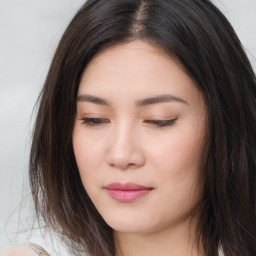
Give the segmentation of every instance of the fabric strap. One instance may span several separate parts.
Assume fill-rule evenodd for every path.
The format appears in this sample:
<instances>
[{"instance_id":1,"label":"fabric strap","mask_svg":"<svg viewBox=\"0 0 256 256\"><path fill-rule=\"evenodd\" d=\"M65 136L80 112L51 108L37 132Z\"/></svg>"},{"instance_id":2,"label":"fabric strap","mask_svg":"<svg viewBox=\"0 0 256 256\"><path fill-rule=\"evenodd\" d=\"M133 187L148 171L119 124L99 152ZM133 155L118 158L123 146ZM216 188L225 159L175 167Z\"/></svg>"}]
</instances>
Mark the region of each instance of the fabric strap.
<instances>
[{"instance_id":1,"label":"fabric strap","mask_svg":"<svg viewBox=\"0 0 256 256\"><path fill-rule=\"evenodd\" d=\"M30 243L25 244L32 249L37 255L42 256L50 256L42 247L34 243L28 242Z\"/></svg>"}]
</instances>

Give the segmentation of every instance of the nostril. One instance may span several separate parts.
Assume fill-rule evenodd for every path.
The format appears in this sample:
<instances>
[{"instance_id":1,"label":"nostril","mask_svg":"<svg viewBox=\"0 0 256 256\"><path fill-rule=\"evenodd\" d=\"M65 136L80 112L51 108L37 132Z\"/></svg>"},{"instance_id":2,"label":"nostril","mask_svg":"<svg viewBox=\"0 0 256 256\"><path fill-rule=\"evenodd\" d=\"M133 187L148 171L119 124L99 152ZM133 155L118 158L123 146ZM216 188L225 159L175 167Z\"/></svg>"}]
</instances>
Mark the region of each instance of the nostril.
<instances>
[{"instance_id":1,"label":"nostril","mask_svg":"<svg viewBox=\"0 0 256 256\"><path fill-rule=\"evenodd\" d=\"M114 167L118 169L124 170L130 168L128 169L133 169L143 165L145 160L143 148L139 146L139 144L134 142L134 141L128 143L127 138L127 136L120 139L120 135L119 133L118 139L110 141L109 147L108 151L106 155L106 160L109 165L113 168Z\"/></svg>"},{"instance_id":2,"label":"nostril","mask_svg":"<svg viewBox=\"0 0 256 256\"><path fill-rule=\"evenodd\" d=\"M110 166L114 168L121 169L119 170L133 169L137 168L141 165L139 165L135 163L127 163L129 164L123 163L124 164L120 163L110 163Z\"/></svg>"}]
</instances>

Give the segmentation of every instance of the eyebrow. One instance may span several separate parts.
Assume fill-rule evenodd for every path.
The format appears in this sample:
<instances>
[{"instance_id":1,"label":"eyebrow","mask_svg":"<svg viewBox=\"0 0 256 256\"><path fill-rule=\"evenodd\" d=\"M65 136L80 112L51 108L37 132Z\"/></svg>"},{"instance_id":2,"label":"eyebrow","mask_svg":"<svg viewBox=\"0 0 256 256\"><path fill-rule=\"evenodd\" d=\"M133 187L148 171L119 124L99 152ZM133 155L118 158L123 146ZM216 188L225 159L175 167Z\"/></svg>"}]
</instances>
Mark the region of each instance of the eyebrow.
<instances>
[{"instance_id":1,"label":"eyebrow","mask_svg":"<svg viewBox=\"0 0 256 256\"><path fill-rule=\"evenodd\" d=\"M95 96L84 94L77 96L77 102L84 102L82 101L94 103L100 105L110 106L112 104L106 100Z\"/></svg>"},{"instance_id":2,"label":"eyebrow","mask_svg":"<svg viewBox=\"0 0 256 256\"><path fill-rule=\"evenodd\" d=\"M175 96L171 95L159 95L157 96L146 98L135 102L136 106L142 106L154 104L159 103L172 102L176 102L183 103L188 105L188 103L184 100Z\"/></svg>"},{"instance_id":3,"label":"eyebrow","mask_svg":"<svg viewBox=\"0 0 256 256\"><path fill-rule=\"evenodd\" d=\"M171 95L157 95L159 96L150 97L140 100L136 101L135 104L136 106L140 107L153 104L169 102L177 102L189 105L186 101L178 97ZM83 101L106 106L111 106L112 104L112 103L104 99L94 96L86 94L82 94L77 97L77 102L83 102Z\"/></svg>"}]
</instances>

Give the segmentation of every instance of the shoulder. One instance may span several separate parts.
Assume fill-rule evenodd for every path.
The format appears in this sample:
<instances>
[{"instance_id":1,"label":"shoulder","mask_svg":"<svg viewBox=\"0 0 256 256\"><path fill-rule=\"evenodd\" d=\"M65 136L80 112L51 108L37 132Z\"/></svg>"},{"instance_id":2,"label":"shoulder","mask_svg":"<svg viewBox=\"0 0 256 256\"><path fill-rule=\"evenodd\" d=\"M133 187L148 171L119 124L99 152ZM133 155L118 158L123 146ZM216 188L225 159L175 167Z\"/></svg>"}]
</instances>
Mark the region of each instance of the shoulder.
<instances>
[{"instance_id":1,"label":"shoulder","mask_svg":"<svg viewBox=\"0 0 256 256\"><path fill-rule=\"evenodd\" d=\"M0 252L0 256L35 256L37 255L31 248L26 245L19 245L12 247Z\"/></svg>"},{"instance_id":2,"label":"shoulder","mask_svg":"<svg viewBox=\"0 0 256 256\"><path fill-rule=\"evenodd\" d=\"M27 243L29 244L20 245L12 247L0 252L0 256L49 256L49 254L41 247L33 243Z\"/></svg>"}]
</instances>

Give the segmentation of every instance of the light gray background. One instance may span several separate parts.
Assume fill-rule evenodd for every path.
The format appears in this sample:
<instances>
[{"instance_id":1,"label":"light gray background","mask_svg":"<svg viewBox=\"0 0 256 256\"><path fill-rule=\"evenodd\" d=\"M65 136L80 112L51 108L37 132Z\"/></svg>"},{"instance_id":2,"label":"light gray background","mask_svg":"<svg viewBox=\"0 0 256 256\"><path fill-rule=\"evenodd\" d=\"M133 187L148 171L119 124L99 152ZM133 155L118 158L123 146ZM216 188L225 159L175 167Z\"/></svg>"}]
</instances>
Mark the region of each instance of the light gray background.
<instances>
[{"instance_id":1,"label":"light gray background","mask_svg":"<svg viewBox=\"0 0 256 256\"><path fill-rule=\"evenodd\" d=\"M59 40L67 24L84 1L80 0L0 0L0 250L16 243L21 243L29 239L42 245L53 255L68 255L63 248L58 246L59 242L50 243L50 236L43 239L41 233L35 230L30 237L31 232L25 232L30 226L31 215L29 211L29 191L27 179L29 148L34 117L32 113L34 105L45 78L52 56ZM215 2L226 15L233 25L250 57L254 67L256 67L256 43L256 0L216 0Z\"/></svg>"}]
</instances>

